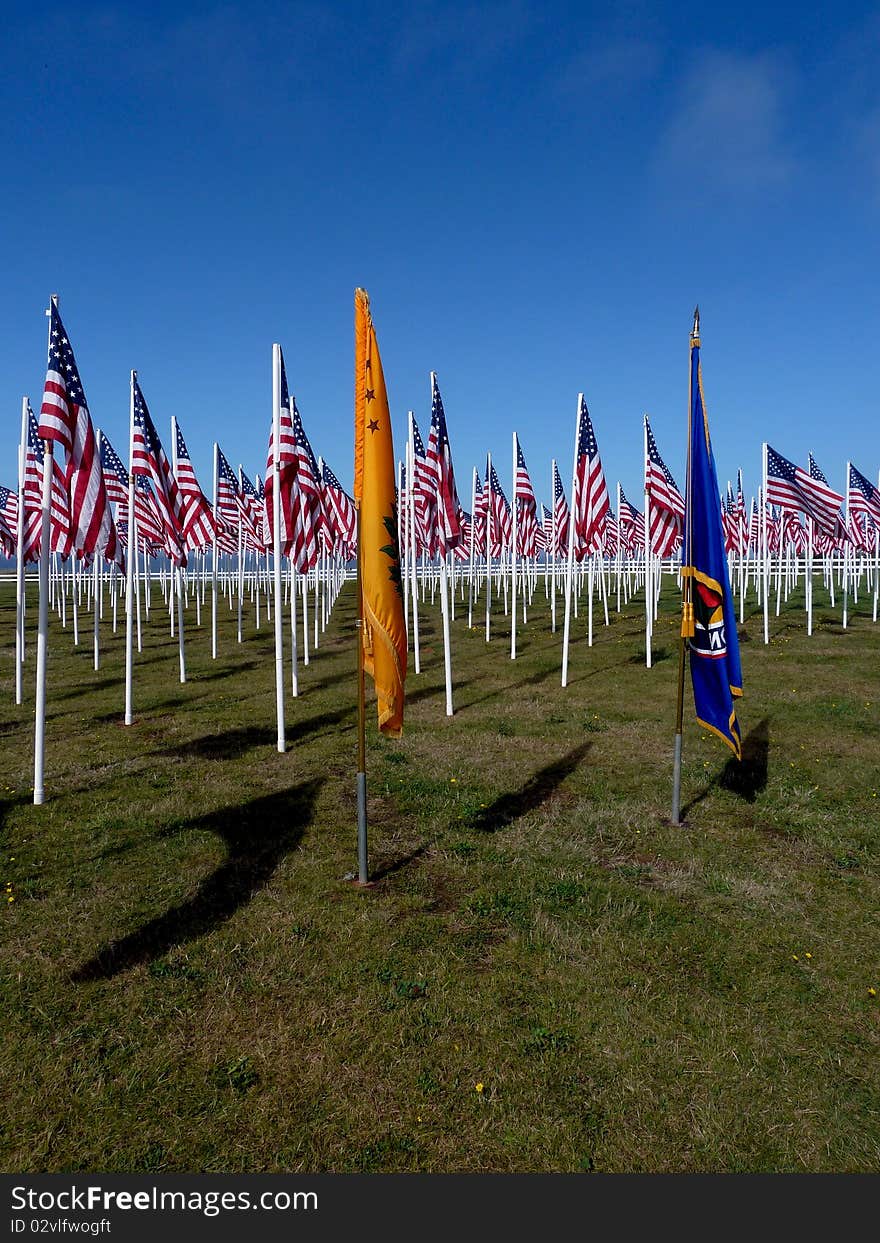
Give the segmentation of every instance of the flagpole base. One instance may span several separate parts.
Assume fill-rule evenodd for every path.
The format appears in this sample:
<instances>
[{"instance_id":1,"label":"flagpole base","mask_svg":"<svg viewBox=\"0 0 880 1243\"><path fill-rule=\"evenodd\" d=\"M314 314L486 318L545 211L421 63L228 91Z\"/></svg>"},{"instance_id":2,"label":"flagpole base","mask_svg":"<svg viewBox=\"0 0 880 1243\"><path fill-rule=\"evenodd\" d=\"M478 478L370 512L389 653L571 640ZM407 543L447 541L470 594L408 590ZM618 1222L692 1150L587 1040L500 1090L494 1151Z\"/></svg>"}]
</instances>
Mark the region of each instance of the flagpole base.
<instances>
[{"instance_id":1,"label":"flagpole base","mask_svg":"<svg viewBox=\"0 0 880 1243\"><path fill-rule=\"evenodd\" d=\"M366 772L357 772L357 816L358 838L358 873L357 880L360 885L365 885L369 882L367 852L367 815L366 792Z\"/></svg>"}]
</instances>

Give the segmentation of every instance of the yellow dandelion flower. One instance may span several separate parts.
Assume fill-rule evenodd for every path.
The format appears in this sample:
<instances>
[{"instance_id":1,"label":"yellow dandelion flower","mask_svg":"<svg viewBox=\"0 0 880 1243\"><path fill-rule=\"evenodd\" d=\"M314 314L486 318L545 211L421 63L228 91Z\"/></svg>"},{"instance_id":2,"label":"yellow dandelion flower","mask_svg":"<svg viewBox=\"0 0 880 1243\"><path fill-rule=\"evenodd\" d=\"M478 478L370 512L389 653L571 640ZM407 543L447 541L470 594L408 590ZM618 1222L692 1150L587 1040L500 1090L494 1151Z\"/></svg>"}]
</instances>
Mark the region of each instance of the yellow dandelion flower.
<instances>
[{"instance_id":1,"label":"yellow dandelion flower","mask_svg":"<svg viewBox=\"0 0 880 1243\"><path fill-rule=\"evenodd\" d=\"M869 987L868 992L869 996L874 997L877 995L877 990L873 987Z\"/></svg>"},{"instance_id":2,"label":"yellow dandelion flower","mask_svg":"<svg viewBox=\"0 0 880 1243\"><path fill-rule=\"evenodd\" d=\"M794 955L794 954L791 956L794 961L798 961L798 955Z\"/></svg>"},{"instance_id":3,"label":"yellow dandelion flower","mask_svg":"<svg viewBox=\"0 0 880 1243\"><path fill-rule=\"evenodd\" d=\"M484 1089L484 1085L481 1081L475 1084L475 1089L478 1094L482 1094Z\"/></svg>"}]
</instances>

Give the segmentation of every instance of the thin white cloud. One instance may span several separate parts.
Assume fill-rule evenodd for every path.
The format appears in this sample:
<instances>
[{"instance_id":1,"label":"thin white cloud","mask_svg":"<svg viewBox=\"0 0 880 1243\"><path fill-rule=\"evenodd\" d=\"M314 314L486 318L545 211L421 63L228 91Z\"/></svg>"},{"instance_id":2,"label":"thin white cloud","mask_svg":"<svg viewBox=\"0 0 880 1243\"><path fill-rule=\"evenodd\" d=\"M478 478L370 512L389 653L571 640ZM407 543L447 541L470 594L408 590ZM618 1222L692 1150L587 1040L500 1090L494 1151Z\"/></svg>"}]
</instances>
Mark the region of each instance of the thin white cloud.
<instances>
[{"instance_id":1,"label":"thin white cloud","mask_svg":"<svg viewBox=\"0 0 880 1243\"><path fill-rule=\"evenodd\" d=\"M597 93L604 95L618 95L639 89L658 72L662 61L662 51L659 45L640 38L627 38L586 48L579 51L562 67L556 80L557 94L562 98L594 98Z\"/></svg>"},{"instance_id":2,"label":"thin white cloud","mask_svg":"<svg viewBox=\"0 0 880 1243\"><path fill-rule=\"evenodd\" d=\"M793 74L786 59L771 53L747 54L713 50L702 53L682 81L674 112L657 146L657 165L661 173L678 177L685 173L699 179L693 188L747 194L783 188L794 178L799 166L788 123L788 110L793 84Z\"/></svg>"}]
</instances>

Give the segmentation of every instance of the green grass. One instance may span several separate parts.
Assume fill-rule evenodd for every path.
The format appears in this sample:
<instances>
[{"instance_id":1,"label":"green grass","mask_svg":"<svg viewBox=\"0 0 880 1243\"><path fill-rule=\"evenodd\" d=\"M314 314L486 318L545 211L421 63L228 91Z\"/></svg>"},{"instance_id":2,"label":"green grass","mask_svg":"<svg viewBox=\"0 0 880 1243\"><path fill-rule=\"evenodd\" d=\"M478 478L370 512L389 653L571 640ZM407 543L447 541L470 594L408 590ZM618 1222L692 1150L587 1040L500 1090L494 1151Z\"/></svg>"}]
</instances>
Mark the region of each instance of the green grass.
<instances>
[{"instance_id":1,"label":"green grass","mask_svg":"<svg viewBox=\"0 0 880 1243\"><path fill-rule=\"evenodd\" d=\"M880 998L878 845L880 793L880 633L862 599L845 634L827 604L810 639L795 599L772 624L766 649L757 612L743 631L745 765L695 724L688 690L683 769L684 826L669 825L678 620L670 581L654 644L668 655L647 671L638 599L587 647L582 606L566 691L559 686L561 631L553 636L541 583L511 663L508 619L497 615L490 645L459 604L454 627L455 717L445 717L439 608L422 610L423 673L410 675L404 739L380 740L369 706L368 773L372 889L342 879L356 867L354 586L347 585L288 711L288 753L275 750L273 627L249 624L241 647L224 607L218 661L210 660L210 631L188 618L188 684L178 684L176 645L156 607L135 670L135 725L123 727L123 632L105 630L102 669L94 672L87 626L80 647L52 623L45 806L33 807L33 631L24 707L13 706L11 595L0 596L0 879L14 901L1 904L0 1166L15 1171L873 1171L880 1165Z\"/></svg>"}]
</instances>

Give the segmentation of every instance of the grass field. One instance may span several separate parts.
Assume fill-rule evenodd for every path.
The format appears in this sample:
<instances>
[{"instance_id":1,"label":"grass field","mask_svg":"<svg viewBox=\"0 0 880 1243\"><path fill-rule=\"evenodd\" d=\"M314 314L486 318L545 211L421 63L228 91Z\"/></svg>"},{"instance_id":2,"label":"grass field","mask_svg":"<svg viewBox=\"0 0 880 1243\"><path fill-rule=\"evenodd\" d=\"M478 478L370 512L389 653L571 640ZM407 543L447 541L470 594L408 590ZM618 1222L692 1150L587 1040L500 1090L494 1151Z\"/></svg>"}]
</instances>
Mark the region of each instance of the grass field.
<instances>
[{"instance_id":1,"label":"grass field","mask_svg":"<svg viewBox=\"0 0 880 1243\"><path fill-rule=\"evenodd\" d=\"M508 621L498 616L493 641L454 621L455 718L445 717L439 609L422 613L422 675L409 677L405 738L382 741L368 712L371 889L343 880L356 867L354 586L348 583L288 711L288 754L275 751L272 627L249 628L240 647L224 610L216 663L207 629L188 631L188 684L177 683L177 649L156 609L135 667L135 726L123 728L123 630L105 637L102 669L94 673L88 633L78 650L54 622L49 673L46 805L32 807L33 663L28 664L25 707L13 706L13 603L7 587L0 601L0 855L2 870L0 1163L5 1171L563 1171L877 1171L880 1157L880 871L880 632L861 600L845 633L822 597L811 639L797 600L773 620L767 649L756 613L743 629L745 764L697 727L687 691L681 828L669 826L678 621L670 579L649 671L638 600L587 646L582 613L566 691L559 686L560 635L551 635L542 585L511 663Z\"/></svg>"}]
</instances>

